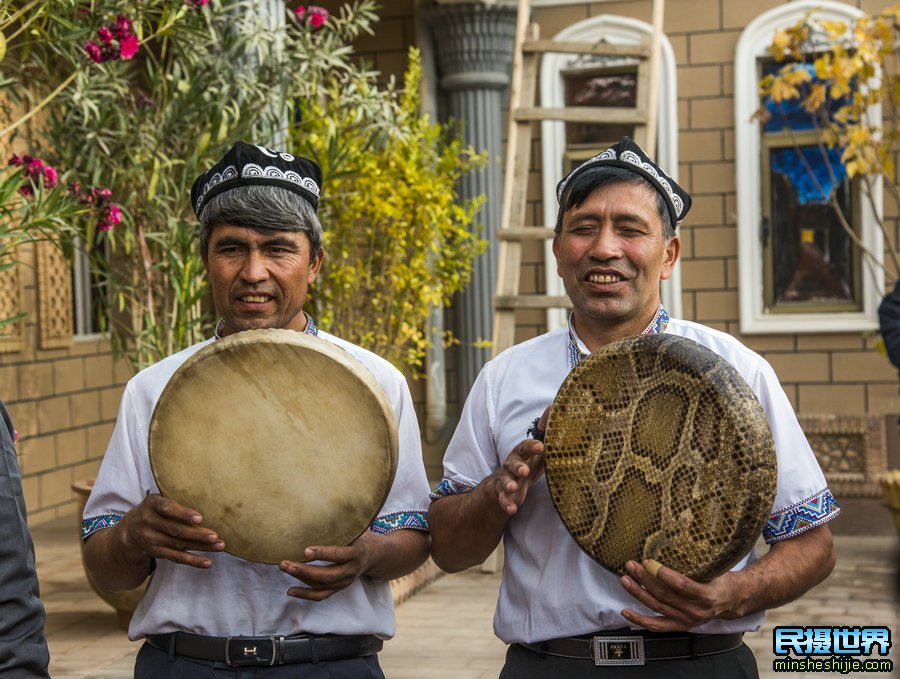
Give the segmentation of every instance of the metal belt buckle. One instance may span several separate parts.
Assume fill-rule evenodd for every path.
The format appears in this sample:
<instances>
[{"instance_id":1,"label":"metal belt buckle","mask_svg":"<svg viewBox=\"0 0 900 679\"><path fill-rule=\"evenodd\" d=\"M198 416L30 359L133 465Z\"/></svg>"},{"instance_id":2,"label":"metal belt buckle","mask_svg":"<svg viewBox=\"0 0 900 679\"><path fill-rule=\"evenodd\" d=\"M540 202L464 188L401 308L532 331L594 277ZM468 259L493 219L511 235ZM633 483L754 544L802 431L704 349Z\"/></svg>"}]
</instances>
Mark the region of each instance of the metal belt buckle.
<instances>
[{"instance_id":1,"label":"metal belt buckle","mask_svg":"<svg viewBox=\"0 0 900 679\"><path fill-rule=\"evenodd\" d=\"M225 647L225 658L227 666L236 667L241 667L267 665L271 666L275 664L277 655L276 638L272 636L260 638L227 637ZM271 655L261 655L261 652L269 650L268 643L271 644ZM263 646L260 642L268 642Z\"/></svg>"},{"instance_id":2,"label":"metal belt buckle","mask_svg":"<svg viewBox=\"0 0 900 679\"><path fill-rule=\"evenodd\" d=\"M646 661L644 650L644 638L640 636L596 636L592 638L591 655L595 665L599 666L644 665Z\"/></svg>"}]
</instances>

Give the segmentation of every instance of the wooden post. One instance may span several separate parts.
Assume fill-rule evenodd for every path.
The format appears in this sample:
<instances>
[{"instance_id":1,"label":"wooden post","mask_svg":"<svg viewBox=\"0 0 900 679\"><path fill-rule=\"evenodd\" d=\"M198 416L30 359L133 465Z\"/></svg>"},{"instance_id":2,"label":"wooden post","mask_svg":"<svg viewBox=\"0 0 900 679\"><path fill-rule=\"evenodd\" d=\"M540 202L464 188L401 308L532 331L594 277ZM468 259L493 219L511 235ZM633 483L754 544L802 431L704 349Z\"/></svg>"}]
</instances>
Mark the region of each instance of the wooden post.
<instances>
[{"instance_id":1,"label":"wooden post","mask_svg":"<svg viewBox=\"0 0 900 679\"><path fill-rule=\"evenodd\" d=\"M653 158L657 158L656 145L659 111L659 96L661 48L661 38L663 30L664 0L653 0L652 17L652 24L653 30L651 37L649 64L648 98L646 132L646 152Z\"/></svg>"}]
</instances>

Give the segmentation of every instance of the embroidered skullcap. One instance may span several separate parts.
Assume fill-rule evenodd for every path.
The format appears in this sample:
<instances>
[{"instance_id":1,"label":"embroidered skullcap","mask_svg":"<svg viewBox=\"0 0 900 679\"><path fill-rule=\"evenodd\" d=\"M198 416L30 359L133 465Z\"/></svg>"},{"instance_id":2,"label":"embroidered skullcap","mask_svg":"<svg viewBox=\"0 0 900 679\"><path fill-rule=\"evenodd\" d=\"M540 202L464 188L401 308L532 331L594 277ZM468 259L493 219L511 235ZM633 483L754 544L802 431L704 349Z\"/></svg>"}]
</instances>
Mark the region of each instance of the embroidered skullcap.
<instances>
[{"instance_id":1,"label":"embroidered skullcap","mask_svg":"<svg viewBox=\"0 0 900 679\"><path fill-rule=\"evenodd\" d=\"M240 186L261 185L277 186L302 196L316 211L318 204L322 175L319 166L313 161L285 152L277 151L239 141L218 161L195 180L191 190L191 201L195 214L199 217L205 206L214 196Z\"/></svg>"},{"instance_id":2,"label":"embroidered skullcap","mask_svg":"<svg viewBox=\"0 0 900 679\"><path fill-rule=\"evenodd\" d=\"M631 170L646 178L651 184L665 199L673 226L683 220L690 208L692 201L690 195L660 168L653 161L634 140L626 136L621 139L619 143L605 150L581 164L560 181L557 187L557 198L561 204L565 188L573 178L591 168L603 166L613 166Z\"/></svg>"}]
</instances>

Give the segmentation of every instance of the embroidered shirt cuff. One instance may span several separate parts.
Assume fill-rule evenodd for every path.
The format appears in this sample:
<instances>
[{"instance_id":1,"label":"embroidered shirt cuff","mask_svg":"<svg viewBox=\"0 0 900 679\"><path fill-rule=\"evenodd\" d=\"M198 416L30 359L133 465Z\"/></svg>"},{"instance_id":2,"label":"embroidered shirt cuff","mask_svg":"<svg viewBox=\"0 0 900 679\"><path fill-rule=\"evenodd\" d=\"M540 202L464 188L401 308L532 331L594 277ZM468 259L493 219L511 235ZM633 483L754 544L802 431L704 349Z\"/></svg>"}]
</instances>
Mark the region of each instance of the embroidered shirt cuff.
<instances>
[{"instance_id":1,"label":"embroidered shirt cuff","mask_svg":"<svg viewBox=\"0 0 900 679\"><path fill-rule=\"evenodd\" d=\"M475 489L475 486L464 483L448 477L444 477L441 481L430 494L430 499L434 501L446 496L459 494L469 492Z\"/></svg>"},{"instance_id":2,"label":"embroidered shirt cuff","mask_svg":"<svg viewBox=\"0 0 900 679\"><path fill-rule=\"evenodd\" d=\"M411 529L415 530L428 531L427 511L412 510L410 511L402 511L380 516L375 519L369 526L369 530L378 534L386 534L398 529Z\"/></svg>"},{"instance_id":3,"label":"embroidered shirt cuff","mask_svg":"<svg viewBox=\"0 0 900 679\"><path fill-rule=\"evenodd\" d=\"M124 516L115 514L107 514L88 518L83 520L82 525L82 535L81 537L83 542L90 536L100 530L112 527L119 523Z\"/></svg>"},{"instance_id":4,"label":"embroidered shirt cuff","mask_svg":"<svg viewBox=\"0 0 900 679\"><path fill-rule=\"evenodd\" d=\"M763 536L767 544L789 539L815 527L823 524L837 516L840 512L840 508L830 490L827 488L808 498L770 516L763 531Z\"/></svg>"}]
</instances>

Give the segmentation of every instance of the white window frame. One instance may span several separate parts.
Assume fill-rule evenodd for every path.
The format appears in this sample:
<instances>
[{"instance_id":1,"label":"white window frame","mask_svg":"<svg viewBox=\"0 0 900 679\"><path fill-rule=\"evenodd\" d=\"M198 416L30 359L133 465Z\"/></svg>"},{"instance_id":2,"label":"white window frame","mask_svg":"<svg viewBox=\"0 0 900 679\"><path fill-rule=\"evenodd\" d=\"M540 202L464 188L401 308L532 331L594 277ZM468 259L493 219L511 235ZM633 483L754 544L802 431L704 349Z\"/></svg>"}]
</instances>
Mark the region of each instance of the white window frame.
<instances>
[{"instance_id":1,"label":"white window frame","mask_svg":"<svg viewBox=\"0 0 900 679\"><path fill-rule=\"evenodd\" d=\"M660 50L659 106L656 162L677 181L678 156L677 84L674 52L667 36L661 35ZM654 29L651 24L628 17L604 14L575 23L554 36L554 41L593 42L604 40L612 44L637 45L648 41ZM543 215L545 225L552 227L556 223L557 211L556 185L562 177L564 156L566 151L565 122L546 121L542 123ZM573 55L548 53L544 55L541 66L540 85L542 105L546 107L565 107L565 83L561 74ZM670 277L661 287L662 301L671 316L680 317L682 312L681 293L681 268L679 259ZM548 241L545 246L546 291L548 295L565 295L564 287L556 271L552 243ZM548 331L567 325L568 311L552 308L547 314Z\"/></svg>"},{"instance_id":2,"label":"white window frame","mask_svg":"<svg viewBox=\"0 0 900 679\"><path fill-rule=\"evenodd\" d=\"M744 29L737 44L734 75L735 87L736 190L737 212L740 318L741 334L786 334L867 331L877 329L877 308L884 286L882 269L874 267L863 257L861 276L862 310L845 312L769 313L764 306L763 249L759 236L762 216L761 193L761 126L753 116L760 106L758 87L758 61L769 56L768 48L776 29L786 28L796 23L808 12L813 12L816 18L835 21L851 22L864 14L858 8L828 0L797 0L762 13ZM882 181L878 176L872 183L872 197L879 213L874 212L868 200L861 200L861 239L865 246L881 263L883 259L883 238L877 223L882 207ZM870 108L869 114L876 125L881 123L881 106Z\"/></svg>"},{"instance_id":3,"label":"white window frame","mask_svg":"<svg viewBox=\"0 0 900 679\"><path fill-rule=\"evenodd\" d=\"M74 321L73 338L77 341L94 341L103 337L101 332L84 332L85 327L89 326L91 317L94 312L90 272L89 256L78 247L75 252L73 259L73 291Z\"/></svg>"}]
</instances>

